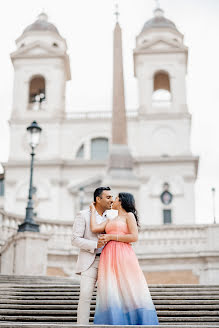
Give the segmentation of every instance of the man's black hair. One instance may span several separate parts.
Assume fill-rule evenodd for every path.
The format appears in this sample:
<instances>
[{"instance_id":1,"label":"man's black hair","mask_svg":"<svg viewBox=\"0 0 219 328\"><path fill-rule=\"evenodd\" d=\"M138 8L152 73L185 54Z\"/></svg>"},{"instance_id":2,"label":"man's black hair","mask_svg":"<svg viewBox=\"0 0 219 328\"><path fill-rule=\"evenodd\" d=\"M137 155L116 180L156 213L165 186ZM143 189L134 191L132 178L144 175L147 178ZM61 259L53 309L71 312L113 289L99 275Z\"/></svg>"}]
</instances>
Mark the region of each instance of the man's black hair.
<instances>
[{"instance_id":1,"label":"man's black hair","mask_svg":"<svg viewBox=\"0 0 219 328\"><path fill-rule=\"evenodd\" d=\"M96 198L99 197L101 198L102 192L105 190L111 190L110 187L98 187L94 192L94 202L96 202Z\"/></svg>"}]
</instances>

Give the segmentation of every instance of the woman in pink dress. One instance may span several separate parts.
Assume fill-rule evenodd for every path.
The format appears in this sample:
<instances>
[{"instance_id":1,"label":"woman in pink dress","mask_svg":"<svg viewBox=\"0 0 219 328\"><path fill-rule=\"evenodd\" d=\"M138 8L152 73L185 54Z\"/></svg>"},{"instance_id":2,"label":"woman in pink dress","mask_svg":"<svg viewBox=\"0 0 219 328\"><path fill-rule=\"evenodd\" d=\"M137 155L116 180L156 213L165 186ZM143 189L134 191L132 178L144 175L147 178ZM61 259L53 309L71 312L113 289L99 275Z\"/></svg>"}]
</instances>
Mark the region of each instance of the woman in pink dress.
<instances>
[{"instance_id":1,"label":"woman in pink dress","mask_svg":"<svg viewBox=\"0 0 219 328\"><path fill-rule=\"evenodd\" d=\"M138 218L134 198L132 194L123 192L119 194L113 204L113 209L118 210L118 215L115 219L99 224L96 223L95 212L95 208L92 203L90 207L91 211L91 218L90 223L92 232L96 233L107 232L101 237L107 243L101 254L98 271L97 300L94 320L94 324L113 325L159 325L156 312L144 275L140 267L136 256L130 243L138 241Z\"/></svg>"}]
</instances>

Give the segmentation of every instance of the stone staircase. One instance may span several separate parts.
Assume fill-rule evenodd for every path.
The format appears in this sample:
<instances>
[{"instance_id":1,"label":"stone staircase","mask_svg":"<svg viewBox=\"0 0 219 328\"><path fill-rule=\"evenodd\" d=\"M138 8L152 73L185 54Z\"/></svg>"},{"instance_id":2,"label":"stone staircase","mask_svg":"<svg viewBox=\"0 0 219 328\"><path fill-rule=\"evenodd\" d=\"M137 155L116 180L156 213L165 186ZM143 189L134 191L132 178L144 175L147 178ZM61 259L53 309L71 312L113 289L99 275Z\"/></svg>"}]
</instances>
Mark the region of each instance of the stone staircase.
<instances>
[{"instance_id":1,"label":"stone staircase","mask_svg":"<svg viewBox=\"0 0 219 328\"><path fill-rule=\"evenodd\" d=\"M51 328L64 327L69 328L76 324L76 315L79 292L79 285L73 280L69 278L34 276L12 276L0 275L0 327L27 327L34 327L38 328L45 327ZM159 317L160 327L176 328L185 327L190 327L194 328L201 327L219 327L219 285L149 285L150 291ZM91 310L90 323L92 323L95 309L96 290L94 292L91 305Z\"/></svg>"}]
</instances>

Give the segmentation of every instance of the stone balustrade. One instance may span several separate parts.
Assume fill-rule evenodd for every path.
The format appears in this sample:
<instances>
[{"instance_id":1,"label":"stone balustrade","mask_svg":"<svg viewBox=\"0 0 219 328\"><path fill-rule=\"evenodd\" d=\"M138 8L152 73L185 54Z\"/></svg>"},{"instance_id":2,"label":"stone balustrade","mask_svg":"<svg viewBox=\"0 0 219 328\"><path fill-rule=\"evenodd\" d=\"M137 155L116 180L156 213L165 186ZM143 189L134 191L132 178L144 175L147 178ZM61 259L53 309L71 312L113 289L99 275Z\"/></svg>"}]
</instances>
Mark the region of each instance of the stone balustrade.
<instances>
[{"instance_id":1,"label":"stone balustrade","mask_svg":"<svg viewBox=\"0 0 219 328\"><path fill-rule=\"evenodd\" d=\"M138 242L133 245L140 262L143 272L150 272L154 278L154 272L161 272L158 281L169 272L174 272L174 275L180 274L190 275L185 277L185 281L194 281L209 284L219 283L219 224L205 225L196 224L198 225L158 225L141 227ZM43 239L39 242L46 248L46 261L44 258L44 266L47 270L47 275L62 275L73 276L74 271L77 258L78 249L71 245L72 222L42 220L38 218L36 221L40 226L40 230L41 234L38 239L47 238L47 243L45 247ZM16 253L14 249L21 236L25 241L26 236L22 236L17 231L18 224L23 221L23 217L7 213L0 209L0 248L2 272L7 273L15 273L14 268L16 263L20 264L20 260L16 262ZM39 247L32 249L34 253ZM27 246L31 248L32 242ZM30 240L35 236L30 235Z\"/></svg>"},{"instance_id":2,"label":"stone balustrade","mask_svg":"<svg viewBox=\"0 0 219 328\"><path fill-rule=\"evenodd\" d=\"M75 253L75 249L71 245L71 236L72 224L68 222L48 221L50 220L37 219L36 221L40 226L40 232L44 234L48 234L50 237L48 245L49 250L53 253L57 251L63 252L67 251L69 253L70 250L73 255ZM7 240L13 235L17 232L18 225L25 219L21 216L6 213L2 210L0 210L0 245L4 245Z\"/></svg>"},{"instance_id":3,"label":"stone balustrade","mask_svg":"<svg viewBox=\"0 0 219 328\"><path fill-rule=\"evenodd\" d=\"M67 111L66 114L66 118L69 119L98 119L103 119L110 118L112 117L112 113L109 109L108 111L104 110L103 111L99 110L100 111L77 111L79 112L71 111ZM128 110L127 109L126 114L128 118L132 117L136 117L138 116L138 112L135 110Z\"/></svg>"},{"instance_id":4,"label":"stone balustrade","mask_svg":"<svg viewBox=\"0 0 219 328\"><path fill-rule=\"evenodd\" d=\"M145 226L141 228L138 241L134 247L139 256L145 255L166 254L178 254L187 252L188 253L211 251L212 246L210 244L217 248L215 251L219 251L219 243L217 246L217 234L219 231L219 224L211 225L201 225L197 224L195 225L169 225ZM63 221L52 221L40 219L37 219L37 223L40 224L40 231L44 234L50 234L49 245L49 252L56 253L56 252L76 254L77 250L71 246L71 239L72 223ZM23 217L6 213L2 210L0 210L0 245L3 245L12 235L16 233L18 224L19 224L23 221ZM209 243L209 234L211 234L211 243Z\"/></svg>"},{"instance_id":5,"label":"stone balustrade","mask_svg":"<svg viewBox=\"0 0 219 328\"><path fill-rule=\"evenodd\" d=\"M136 252L140 255L147 254L151 255L164 253L167 254L174 254L182 252L190 252L194 253L196 251L200 252L206 250L208 242L208 231L209 225L200 225L168 225L156 226L144 227L141 231L139 235L139 240L135 247Z\"/></svg>"}]
</instances>

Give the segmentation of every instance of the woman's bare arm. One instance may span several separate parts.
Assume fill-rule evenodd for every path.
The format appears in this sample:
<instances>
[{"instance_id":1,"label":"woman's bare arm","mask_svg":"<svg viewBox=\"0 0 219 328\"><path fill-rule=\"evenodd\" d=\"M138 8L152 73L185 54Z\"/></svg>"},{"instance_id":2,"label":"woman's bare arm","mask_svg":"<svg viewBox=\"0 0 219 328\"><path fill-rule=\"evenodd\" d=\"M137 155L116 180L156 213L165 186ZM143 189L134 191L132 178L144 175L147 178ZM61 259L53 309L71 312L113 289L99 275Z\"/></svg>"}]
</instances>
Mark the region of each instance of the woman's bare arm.
<instances>
[{"instance_id":1,"label":"woman's bare arm","mask_svg":"<svg viewBox=\"0 0 219 328\"><path fill-rule=\"evenodd\" d=\"M106 223L107 225L108 220L105 221L105 222L98 224L96 221L96 210L94 205L93 202L90 206L91 215L90 216L90 227L92 232L95 233L100 233L105 231Z\"/></svg>"}]
</instances>

